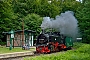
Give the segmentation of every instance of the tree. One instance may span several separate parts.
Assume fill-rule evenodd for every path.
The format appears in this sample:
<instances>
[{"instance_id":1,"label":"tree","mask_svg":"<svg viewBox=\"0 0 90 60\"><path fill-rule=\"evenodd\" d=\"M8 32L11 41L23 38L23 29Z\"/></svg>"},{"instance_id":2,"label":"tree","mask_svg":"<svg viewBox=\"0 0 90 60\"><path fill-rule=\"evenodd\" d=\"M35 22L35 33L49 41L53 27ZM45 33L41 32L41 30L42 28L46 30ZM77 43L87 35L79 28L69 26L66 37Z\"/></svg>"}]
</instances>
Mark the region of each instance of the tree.
<instances>
[{"instance_id":1,"label":"tree","mask_svg":"<svg viewBox=\"0 0 90 60\"><path fill-rule=\"evenodd\" d=\"M40 28L42 21L42 17L39 16L39 15L32 13L34 14L28 14L24 19L24 23L25 21L24 26L25 24L25 29L36 31L36 34L35 35L39 34L41 31L41 26Z\"/></svg>"},{"instance_id":2,"label":"tree","mask_svg":"<svg viewBox=\"0 0 90 60\"><path fill-rule=\"evenodd\" d=\"M81 5L81 3L73 0L66 0L64 1L63 1L61 5L62 9L62 12L64 12L68 10L75 12L76 12L77 8Z\"/></svg>"},{"instance_id":3,"label":"tree","mask_svg":"<svg viewBox=\"0 0 90 60\"><path fill-rule=\"evenodd\" d=\"M12 29L17 29L15 27L17 26L15 25L17 21L16 20L17 16L15 15L13 10L12 7L12 0L0 0L0 40L4 37L3 34L3 32L8 31L10 31Z\"/></svg>"},{"instance_id":4,"label":"tree","mask_svg":"<svg viewBox=\"0 0 90 60\"><path fill-rule=\"evenodd\" d=\"M48 3L48 0L26 0L28 1L24 0L13 0L14 8L13 8L15 13L21 14L19 15L23 17L26 16L28 15L26 14L29 14L34 13L39 15L43 17L46 16L54 17L58 14L60 14L60 10L59 6L56 5L51 3ZM58 3L57 1L56 3Z\"/></svg>"},{"instance_id":5,"label":"tree","mask_svg":"<svg viewBox=\"0 0 90 60\"><path fill-rule=\"evenodd\" d=\"M78 18L79 24L80 29L82 34L83 42L88 43L90 43L90 33L89 35L90 31L90 28L89 30L90 24L90 6L89 8L90 4L90 1L89 0L85 0L82 4L80 8L77 9L76 16Z\"/></svg>"},{"instance_id":6,"label":"tree","mask_svg":"<svg viewBox=\"0 0 90 60\"><path fill-rule=\"evenodd\" d=\"M2 32L4 31L8 31L10 26L8 25L12 25L9 23L11 22L10 19L12 19L13 15L12 9L11 8L11 4L9 2L11 1L0 0L0 38L2 38L3 37Z\"/></svg>"}]
</instances>

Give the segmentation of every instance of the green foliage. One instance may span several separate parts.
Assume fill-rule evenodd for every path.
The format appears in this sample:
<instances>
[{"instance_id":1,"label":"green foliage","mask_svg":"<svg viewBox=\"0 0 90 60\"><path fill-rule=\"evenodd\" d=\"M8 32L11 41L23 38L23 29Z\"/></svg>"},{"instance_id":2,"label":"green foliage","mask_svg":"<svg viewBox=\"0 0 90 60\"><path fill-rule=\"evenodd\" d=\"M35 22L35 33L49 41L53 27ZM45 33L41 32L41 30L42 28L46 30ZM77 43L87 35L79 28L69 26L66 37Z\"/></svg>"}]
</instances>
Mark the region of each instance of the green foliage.
<instances>
[{"instance_id":1,"label":"green foliage","mask_svg":"<svg viewBox=\"0 0 90 60\"><path fill-rule=\"evenodd\" d=\"M71 50L64 52L55 53L50 55L44 55L33 57L28 58L24 58L24 60L28 59L29 60L39 60L37 59L42 60L89 60L90 58L90 51L89 53L90 49L90 45L88 44L79 43L75 43L74 47L75 45L77 47L76 50ZM78 46L79 44L79 48ZM80 45L81 45L81 46L80 47Z\"/></svg>"},{"instance_id":2,"label":"green foliage","mask_svg":"<svg viewBox=\"0 0 90 60\"><path fill-rule=\"evenodd\" d=\"M36 34L35 35L39 34L41 31L40 24L41 26L42 20L42 19L39 15L35 14L28 14L24 19L25 24L24 22L25 25L25 29L36 31Z\"/></svg>"},{"instance_id":3,"label":"green foliage","mask_svg":"<svg viewBox=\"0 0 90 60\"><path fill-rule=\"evenodd\" d=\"M13 0L13 3L15 8L14 9L15 13L19 13L21 15L23 16L21 17L25 16L30 13L34 13L39 15L43 17L46 16L54 17L58 14L60 13L60 8L54 4L52 4L48 3L48 0L26 0L28 1L22 0L14 0L16 1Z\"/></svg>"},{"instance_id":4,"label":"green foliage","mask_svg":"<svg viewBox=\"0 0 90 60\"><path fill-rule=\"evenodd\" d=\"M80 3L76 1L72 0L73 1L68 0L70 1L66 0L64 2L63 1L61 6L62 8L62 12L64 12L68 10L76 12L77 9L80 5Z\"/></svg>"},{"instance_id":5,"label":"green foliage","mask_svg":"<svg viewBox=\"0 0 90 60\"><path fill-rule=\"evenodd\" d=\"M0 3L0 8L1 6L0 11L0 40L4 37L3 34L3 32L8 31L10 31L12 29L16 30L21 28L17 25L19 25L19 22L17 18L18 18L17 14L14 13L12 6L12 0L1 0ZM1 42L0 44L2 44ZM3 40L2 41L3 43Z\"/></svg>"},{"instance_id":6,"label":"green foliage","mask_svg":"<svg viewBox=\"0 0 90 60\"><path fill-rule=\"evenodd\" d=\"M0 3L0 41L2 37L3 38L2 32L7 31L8 31L12 28L13 24L12 24L14 19L17 17L15 16L12 8L11 0L9 0L5 1L7 0L1 0Z\"/></svg>"},{"instance_id":7,"label":"green foliage","mask_svg":"<svg viewBox=\"0 0 90 60\"><path fill-rule=\"evenodd\" d=\"M90 31L89 29L90 25L90 7L89 9L90 2L89 1L85 1L80 7L80 8L77 9L76 16L79 22L80 31L81 31L83 39L83 42L88 43L90 43L90 33L89 35Z\"/></svg>"},{"instance_id":8,"label":"green foliage","mask_svg":"<svg viewBox=\"0 0 90 60\"><path fill-rule=\"evenodd\" d=\"M6 42L2 42L0 39L0 45L6 45Z\"/></svg>"}]
</instances>

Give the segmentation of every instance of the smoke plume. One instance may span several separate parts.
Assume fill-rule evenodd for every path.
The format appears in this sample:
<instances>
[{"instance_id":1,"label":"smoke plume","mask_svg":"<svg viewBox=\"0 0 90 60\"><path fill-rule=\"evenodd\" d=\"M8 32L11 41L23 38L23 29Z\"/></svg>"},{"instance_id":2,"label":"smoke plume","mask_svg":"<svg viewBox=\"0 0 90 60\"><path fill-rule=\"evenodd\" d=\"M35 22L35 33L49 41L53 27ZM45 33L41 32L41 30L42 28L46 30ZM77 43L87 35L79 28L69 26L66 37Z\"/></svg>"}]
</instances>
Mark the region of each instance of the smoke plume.
<instances>
[{"instance_id":1,"label":"smoke plume","mask_svg":"<svg viewBox=\"0 0 90 60\"><path fill-rule=\"evenodd\" d=\"M78 33L78 22L76 18L74 16L74 12L70 11L66 11L65 13L61 13L61 14L56 16L55 19L53 19L49 17L44 17L42 22L41 27L43 29L52 28L57 30L62 34L66 36L72 37L73 38L77 37Z\"/></svg>"}]
</instances>

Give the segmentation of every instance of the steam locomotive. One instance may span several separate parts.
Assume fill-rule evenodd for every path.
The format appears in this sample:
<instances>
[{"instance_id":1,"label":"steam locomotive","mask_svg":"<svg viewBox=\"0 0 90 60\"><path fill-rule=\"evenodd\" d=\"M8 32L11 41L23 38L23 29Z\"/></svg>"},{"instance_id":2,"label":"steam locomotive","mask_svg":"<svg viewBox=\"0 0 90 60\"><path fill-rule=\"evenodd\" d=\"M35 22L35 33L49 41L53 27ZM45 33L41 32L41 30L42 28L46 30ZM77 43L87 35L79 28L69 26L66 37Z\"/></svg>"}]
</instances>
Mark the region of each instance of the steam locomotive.
<instances>
[{"instance_id":1,"label":"steam locomotive","mask_svg":"<svg viewBox=\"0 0 90 60\"><path fill-rule=\"evenodd\" d=\"M43 32L42 33L38 35L36 45L36 53L45 53L58 52L62 50L65 50L72 47L73 45L73 43L72 38L65 36L61 34L59 33L61 32L45 32L47 33Z\"/></svg>"}]
</instances>

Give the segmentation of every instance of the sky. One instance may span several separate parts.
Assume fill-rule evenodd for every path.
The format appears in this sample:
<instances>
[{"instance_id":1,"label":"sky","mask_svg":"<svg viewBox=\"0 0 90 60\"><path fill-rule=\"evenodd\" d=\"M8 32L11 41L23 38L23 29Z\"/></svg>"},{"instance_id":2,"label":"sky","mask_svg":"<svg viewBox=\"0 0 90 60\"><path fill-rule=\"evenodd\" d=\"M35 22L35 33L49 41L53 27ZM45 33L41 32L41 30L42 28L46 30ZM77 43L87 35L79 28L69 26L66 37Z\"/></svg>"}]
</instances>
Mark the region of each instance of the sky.
<instances>
[{"instance_id":1,"label":"sky","mask_svg":"<svg viewBox=\"0 0 90 60\"><path fill-rule=\"evenodd\" d=\"M82 0L75 0L81 2L82 4Z\"/></svg>"}]
</instances>

